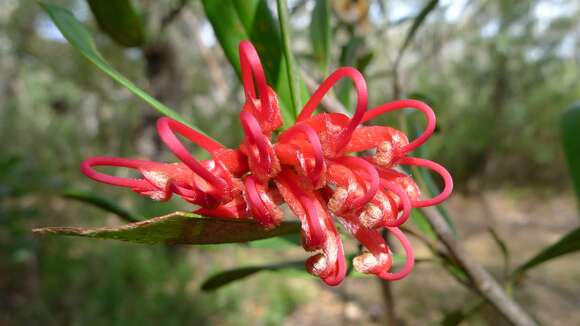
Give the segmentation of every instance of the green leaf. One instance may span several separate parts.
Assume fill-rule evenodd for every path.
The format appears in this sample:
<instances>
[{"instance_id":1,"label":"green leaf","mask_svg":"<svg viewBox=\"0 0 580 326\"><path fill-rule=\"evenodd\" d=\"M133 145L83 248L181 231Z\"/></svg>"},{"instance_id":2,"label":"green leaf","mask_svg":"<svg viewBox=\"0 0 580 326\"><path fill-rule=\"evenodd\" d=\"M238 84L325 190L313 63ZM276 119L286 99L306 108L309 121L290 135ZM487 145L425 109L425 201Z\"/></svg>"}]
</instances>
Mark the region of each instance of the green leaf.
<instances>
[{"instance_id":1,"label":"green leaf","mask_svg":"<svg viewBox=\"0 0 580 326\"><path fill-rule=\"evenodd\" d=\"M204 291L213 291L232 283L264 271L278 271L287 269L300 271L305 274L303 261L298 261L296 262L288 262L277 264L258 266L253 266L238 268L220 272L210 277L202 283L201 289Z\"/></svg>"},{"instance_id":2,"label":"green leaf","mask_svg":"<svg viewBox=\"0 0 580 326\"><path fill-rule=\"evenodd\" d=\"M436 239L437 237L427 219L422 211L418 209L412 209L411 212L410 218L417 228L420 231L431 239Z\"/></svg>"},{"instance_id":3,"label":"green leaf","mask_svg":"<svg viewBox=\"0 0 580 326\"><path fill-rule=\"evenodd\" d=\"M139 47L144 45L146 40L146 36L143 18L141 14L136 7L134 1L130 0L117 0L113 1L107 0L87 0L93 14L100 28L111 37L114 41L123 46L128 47Z\"/></svg>"},{"instance_id":4,"label":"green leaf","mask_svg":"<svg viewBox=\"0 0 580 326\"><path fill-rule=\"evenodd\" d=\"M177 113L160 102L135 85L111 66L101 55L96 48L94 40L87 29L67 10L58 6L42 2L40 2L41 7L49 16L68 42L79 51L84 56L101 70L130 91L150 105L160 113L179 121L191 127L193 127L180 117Z\"/></svg>"},{"instance_id":5,"label":"green leaf","mask_svg":"<svg viewBox=\"0 0 580 326\"><path fill-rule=\"evenodd\" d=\"M403 44L399 50L397 61L401 59L405 51L414 38L417 32L427 17L436 7L439 1L440 0L430 0L422 9L419 13L414 20L412 25L405 37Z\"/></svg>"},{"instance_id":6,"label":"green leaf","mask_svg":"<svg viewBox=\"0 0 580 326\"><path fill-rule=\"evenodd\" d=\"M569 169L576 192L579 205L580 205L580 102L573 105L562 113L560 125L561 125L561 134L563 147Z\"/></svg>"},{"instance_id":7,"label":"green leaf","mask_svg":"<svg viewBox=\"0 0 580 326\"><path fill-rule=\"evenodd\" d=\"M291 91L285 60L283 60L282 42L279 28L266 0L202 0L203 5L206 15L212 26L223 51L240 78L240 67L238 49L241 40L250 40L256 48L262 61L268 82L276 91L280 100L280 108L282 112L285 125L291 125L296 117L292 107ZM302 102L308 100L308 92L305 83L300 78L299 83L299 89Z\"/></svg>"},{"instance_id":8,"label":"green leaf","mask_svg":"<svg viewBox=\"0 0 580 326\"><path fill-rule=\"evenodd\" d=\"M510 258L509 249L504 241L495 230L495 229L489 226L488 231L491 235L494 241L500 250L502 254L503 260L503 264L504 272L503 274L506 279L509 273L510 265Z\"/></svg>"},{"instance_id":9,"label":"green leaf","mask_svg":"<svg viewBox=\"0 0 580 326\"><path fill-rule=\"evenodd\" d=\"M374 53L372 52L367 52L356 59L355 68L361 72L364 75L368 66L374 57Z\"/></svg>"},{"instance_id":10,"label":"green leaf","mask_svg":"<svg viewBox=\"0 0 580 326\"><path fill-rule=\"evenodd\" d=\"M288 10L286 0L277 0L278 20L280 28L282 39L284 57L286 66L287 80L290 87L291 105L291 111L296 118L298 115L298 111L301 107L300 94L297 84L297 77L300 73L295 69L294 62L294 57L291 50L290 33L290 27L288 21Z\"/></svg>"},{"instance_id":11,"label":"green leaf","mask_svg":"<svg viewBox=\"0 0 580 326\"><path fill-rule=\"evenodd\" d=\"M314 58L319 64L323 73L326 75L330 62L330 43L332 36L330 17L330 5L329 0L316 0L315 6L312 12L310 27L310 37Z\"/></svg>"},{"instance_id":12,"label":"green leaf","mask_svg":"<svg viewBox=\"0 0 580 326\"><path fill-rule=\"evenodd\" d=\"M49 227L32 230L37 234L64 235L104 239L113 239L137 243L148 244L216 244L246 242L300 232L300 225L295 222L283 222L276 228L272 230L265 230L253 221L203 217L192 213L182 212L176 212L170 214L138 222L116 227L89 228L73 227Z\"/></svg>"},{"instance_id":13,"label":"green leaf","mask_svg":"<svg viewBox=\"0 0 580 326\"><path fill-rule=\"evenodd\" d=\"M126 221L131 223L140 221L143 219L140 216L129 211L120 206L112 200L96 195L92 192L88 192L79 190L68 190L63 193L63 197L75 200L95 206L106 211L114 214Z\"/></svg>"},{"instance_id":14,"label":"green leaf","mask_svg":"<svg viewBox=\"0 0 580 326\"><path fill-rule=\"evenodd\" d=\"M358 57L357 55L360 50L364 45L364 39L360 37L355 36L350 39L347 44L342 47L340 56L339 61L340 66L355 66ZM336 93L337 97L349 112L353 112L354 108L352 102L353 84L351 80L345 80L340 82L336 87Z\"/></svg>"},{"instance_id":15,"label":"green leaf","mask_svg":"<svg viewBox=\"0 0 580 326\"><path fill-rule=\"evenodd\" d=\"M440 323L443 326L457 326L461 324L466 318L467 317L463 312L462 310L456 310L446 313Z\"/></svg>"},{"instance_id":16,"label":"green leaf","mask_svg":"<svg viewBox=\"0 0 580 326\"><path fill-rule=\"evenodd\" d=\"M295 234L291 234L255 241L249 243L249 246L253 248L267 249L280 250L285 250L295 248L299 248L302 246L300 234L296 233Z\"/></svg>"},{"instance_id":17,"label":"green leaf","mask_svg":"<svg viewBox=\"0 0 580 326\"><path fill-rule=\"evenodd\" d=\"M519 275L530 269L560 256L580 251L580 228L577 228L564 236L559 240L553 244L548 246L517 268L514 274Z\"/></svg>"},{"instance_id":18,"label":"green leaf","mask_svg":"<svg viewBox=\"0 0 580 326\"><path fill-rule=\"evenodd\" d=\"M451 261L449 257L443 257L439 256L442 258L441 262L443 266L449 273L462 283L469 284L469 278L467 274L463 268L453 261Z\"/></svg>"},{"instance_id":19,"label":"green leaf","mask_svg":"<svg viewBox=\"0 0 580 326\"><path fill-rule=\"evenodd\" d=\"M468 305L463 309L456 310L445 313L444 317L440 323L443 326L456 326L467 320L476 313L484 306L486 301L480 297L478 300Z\"/></svg>"}]
</instances>

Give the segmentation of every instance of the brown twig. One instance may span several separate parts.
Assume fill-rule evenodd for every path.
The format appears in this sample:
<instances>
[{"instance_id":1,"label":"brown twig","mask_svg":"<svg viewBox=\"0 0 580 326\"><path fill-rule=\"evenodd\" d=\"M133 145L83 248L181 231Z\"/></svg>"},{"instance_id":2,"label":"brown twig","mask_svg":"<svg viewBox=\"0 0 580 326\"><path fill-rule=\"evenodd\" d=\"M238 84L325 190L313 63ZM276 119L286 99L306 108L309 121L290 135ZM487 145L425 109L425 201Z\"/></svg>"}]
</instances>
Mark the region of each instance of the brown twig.
<instances>
[{"instance_id":1,"label":"brown twig","mask_svg":"<svg viewBox=\"0 0 580 326\"><path fill-rule=\"evenodd\" d=\"M510 298L496 280L492 277L490 273L486 270L466 252L460 244L444 219L434 207L422 208L423 212L439 239L456 259L464 269L475 289L510 322L515 325L538 325L520 305Z\"/></svg>"},{"instance_id":2,"label":"brown twig","mask_svg":"<svg viewBox=\"0 0 580 326\"><path fill-rule=\"evenodd\" d=\"M167 13L161 20L161 30L165 29L168 26L178 17L183 9L184 9L188 2L188 0L180 0L178 4Z\"/></svg>"}]
</instances>

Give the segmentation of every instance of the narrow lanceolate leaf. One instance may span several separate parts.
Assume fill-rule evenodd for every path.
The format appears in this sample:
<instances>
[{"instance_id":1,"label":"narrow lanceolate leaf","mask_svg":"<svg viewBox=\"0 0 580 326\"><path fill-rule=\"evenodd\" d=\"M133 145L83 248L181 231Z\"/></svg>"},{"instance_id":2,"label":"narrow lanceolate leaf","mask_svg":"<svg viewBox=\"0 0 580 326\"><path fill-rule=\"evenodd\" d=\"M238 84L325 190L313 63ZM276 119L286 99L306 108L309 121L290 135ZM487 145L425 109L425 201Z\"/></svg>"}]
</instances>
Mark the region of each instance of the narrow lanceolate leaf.
<instances>
[{"instance_id":1,"label":"narrow lanceolate leaf","mask_svg":"<svg viewBox=\"0 0 580 326\"><path fill-rule=\"evenodd\" d=\"M288 262L277 264L258 266L253 266L238 268L221 272L218 273L210 277L202 284L201 289L204 291L213 291L232 283L256 274L260 272L269 271L294 270L306 274L304 270L304 261L298 261L296 262Z\"/></svg>"},{"instance_id":2,"label":"narrow lanceolate leaf","mask_svg":"<svg viewBox=\"0 0 580 326\"><path fill-rule=\"evenodd\" d=\"M504 272L503 270L503 275L506 279L507 278L509 273L510 267L510 259L509 248L508 248L506 243L492 227L488 227L488 231L491 235L496 244L500 250L501 254L502 254L504 266L503 265Z\"/></svg>"},{"instance_id":3,"label":"narrow lanceolate leaf","mask_svg":"<svg viewBox=\"0 0 580 326\"><path fill-rule=\"evenodd\" d=\"M407 33L403 44L399 50L397 61L399 61L403 55L405 51L413 40L417 32L421 26L425 21L428 15L437 7L439 0L430 0L422 9L413 21L412 25Z\"/></svg>"},{"instance_id":4,"label":"narrow lanceolate leaf","mask_svg":"<svg viewBox=\"0 0 580 326\"><path fill-rule=\"evenodd\" d=\"M295 234L291 234L269 238L263 240L253 241L249 243L249 246L253 248L267 249L278 250L286 250L294 248L300 248L302 245L300 234L296 233Z\"/></svg>"},{"instance_id":5,"label":"narrow lanceolate leaf","mask_svg":"<svg viewBox=\"0 0 580 326\"><path fill-rule=\"evenodd\" d=\"M105 239L112 239L145 244L217 244L246 242L300 232L300 224L293 222L282 222L277 228L267 231L253 221L203 217L195 214L184 212L175 212L175 213L117 227L88 228L76 227L52 227L33 229L34 233L46 235L63 235Z\"/></svg>"},{"instance_id":6,"label":"narrow lanceolate leaf","mask_svg":"<svg viewBox=\"0 0 580 326\"><path fill-rule=\"evenodd\" d=\"M40 4L43 9L48 15L69 43L91 62L101 70L130 91L150 105L160 113L179 121L193 128L194 128L180 117L177 113L154 98L141 89L121 74L108 63L97 50L94 40L89 31L67 10L58 6L41 2Z\"/></svg>"},{"instance_id":7,"label":"narrow lanceolate leaf","mask_svg":"<svg viewBox=\"0 0 580 326\"><path fill-rule=\"evenodd\" d=\"M436 239L437 237L427 219L422 211L418 209L412 209L411 212L410 218L419 231L431 239Z\"/></svg>"},{"instance_id":8,"label":"narrow lanceolate leaf","mask_svg":"<svg viewBox=\"0 0 580 326\"><path fill-rule=\"evenodd\" d=\"M563 112L561 119L561 134L563 147L569 169L576 192L578 200L578 204L580 205L580 101Z\"/></svg>"},{"instance_id":9,"label":"narrow lanceolate leaf","mask_svg":"<svg viewBox=\"0 0 580 326\"><path fill-rule=\"evenodd\" d=\"M356 66L358 55L361 49L364 45L364 39L357 36L353 37L342 47L339 59L340 66ZM353 112L354 110L352 94L353 92L353 85L351 80L346 80L339 83L336 90L337 97L341 102L345 106L349 112Z\"/></svg>"},{"instance_id":10,"label":"narrow lanceolate leaf","mask_svg":"<svg viewBox=\"0 0 580 326\"><path fill-rule=\"evenodd\" d=\"M291 111L296 118L301 107L300 93L297 82L297 77L300 73L296 69L294 63L294 57L291 49L290 34L291 34L288 19L288 6L285 0L277 0L278 18L281 34L287 77L290 88L291 102Z\"/></svg>"},{"instance_id":11,"label":"narrow lanceolate leaf","mask_svg":"<svg viewBox=\"0 0 580 326\"><path fill-rule=\"evenodd\" d=\"M530 269L560 256L580 251L580 228L577 228L564 236L555 243L545 248L533 257L516 269L515 274L520 275Z\"/></svg>"},{"instance_id":12,"label":"narrow lanceolate leaf","mask_svg":"<svg viewBox=\"0 0 580 326\"><path fill-rule=\"evenodd\" d=\"M320 66L323 73L326 75L330 61L330 41L332 37L331 23L330 20L330 7L329 0L316 0L315 6L312 12L310 27L310 38L314 57Z\"/></svg>"},{"instance_id":13,"label":"narrow lanceolate leaf","mask_svg":"<svg viewBox=\"0 0 580 326\"><path fill-rule=\"evenodd\" d=\"M263 64L268 82L276 91L280 100L280 106L283 116L285 125L290 126L296 118L292 108L291 90L285 61L283 57L281 34L276 20L266 0L202 0L203 5L206 15L212 26L219 42L223 49L226 56L240 77L240 65L238 53L238 47L241 40L250 40L256 48ZM308 93L304 82L299 78L299 87L302 104L308 99Z\"/></svg>"},{"instance_id":14,"label":"narrow lanceolate leaf","mask_svg":"<svg viewBox=\"0 0 580 326\"><path fill-rule=\"evenodd\" d=\"M139 47L144 45L146 40L144 21L133 0L117 0L113 1L107 0L87 0L91 10L100 28L107 34L117 43L126 47Z\"/></svg>"},{"instance_id":15,"label":"narrow lanceolate leaf","mask_svg":"<svg viewBox=\"0 0 580 326\"><path fill-rule=\"evenodd\" d=\"M135 222L142 220L139 215L129 211L120 206L115 202L107 198L96 195L94 192L90 192L78 190L68 190L63 193L63 197L70 199L76 200L84 203L89 204L116 215L120 218L130 223Z\"/></svg>"}]
</instances>

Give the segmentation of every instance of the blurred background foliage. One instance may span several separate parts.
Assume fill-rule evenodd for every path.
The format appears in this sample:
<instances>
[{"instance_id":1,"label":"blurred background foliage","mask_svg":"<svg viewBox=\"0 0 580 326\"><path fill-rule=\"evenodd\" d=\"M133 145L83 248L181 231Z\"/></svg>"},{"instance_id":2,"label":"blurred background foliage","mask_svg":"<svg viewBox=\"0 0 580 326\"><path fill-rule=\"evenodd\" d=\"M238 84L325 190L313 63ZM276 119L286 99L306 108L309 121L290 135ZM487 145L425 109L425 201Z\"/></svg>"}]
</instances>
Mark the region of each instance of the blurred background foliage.
<instances>
[{"instance_id":1,"label":"blurred background foliage","mask_svg":"<svg viewBox=\"0 0 580 326\"><path fill-rule=\"evenodd\" d=\"M353 285L339 289L325 289L308 276L288 277L265 273L212 293L201 293L198 286L213 272L237 266L276 262L283 258L303 259L300 249L286 252L229 245L218 247L148 247L118 243L32 237L30 228L43 225L98 225L119 223L117 218L100 210L62 197L70 188L99 194L146 218L190 207L177 201L155 203L128 192L87 181L77 170L82 159L94 155L110 155L173 161L154 133L154 121L159 115L125 89L104 75L69 45L35 1L4 0L0 2L0 296L0 324L231 324L277 324L379 323L383 316L380 291L361 294L351 287L376 285L371 279L346 280ZM289 1L292 50L304 77L319 82L328 72L342 65L356 65L367 77L372 105L405 96L425 100L435 109L438 117L438 131L429 143L427 156L447 166L453 175L459 191L449 208L462 220L455 221L467 239L482 237L476 231L493 224L506 237L515 261L537 250L517 252L518 244L509 243L511 230L532 229L523 241L536 242L532 249L539 249L579 223L560 141L560 113L580 97L580 4L576 1L552 0L519 1L487 0L439 1L405 49L405 56L398 57L409 28L429 1L375 0ZM117 70L191 122L230 147L242 139L237 114L243 102L240 85L204 11L204 0L135 1L139 15L120 24L143 24L145 30L111 38L91 10L107 1L51 1L71 10L94 34L98 50ZM431 299L412 292L411 287L422 279L418 274L394 292L401 295L400 315L410 322L438 321L458 309L470 294L447 280L452 289L426 287ZM526 301L529 294L541 292L532 286L521 296L532 308L554 298L565 301L561 306L580 304L579 294L564 290L580 278L578 267L564 276L550 270L541 271L558 279L543 298ZM335 88L335 95L348 108L352 108L353 95L347 81ZM475 324L497 321L496 313L485 309L471 319ZM419 268L415 274L434 273L424 279L439 282L441 272ZM543 321L562 312L556 310L535 316ZM448 290L458 296L443 303L437 302ZM483 261L493 269L502 268L497 258ZM544 212L532 221L517 216ZM263 4L276 13L276 3L264 0ZM485 240L472 246L495 247ZM537 222L557 216L552 224ZM488 256L489 251L475 249L476 254ZM398 125L396 117L384 121ZM496 218L487 220L492 209ZM564 316L580 318L578 313Z\"/></svg>"}]
</instances>

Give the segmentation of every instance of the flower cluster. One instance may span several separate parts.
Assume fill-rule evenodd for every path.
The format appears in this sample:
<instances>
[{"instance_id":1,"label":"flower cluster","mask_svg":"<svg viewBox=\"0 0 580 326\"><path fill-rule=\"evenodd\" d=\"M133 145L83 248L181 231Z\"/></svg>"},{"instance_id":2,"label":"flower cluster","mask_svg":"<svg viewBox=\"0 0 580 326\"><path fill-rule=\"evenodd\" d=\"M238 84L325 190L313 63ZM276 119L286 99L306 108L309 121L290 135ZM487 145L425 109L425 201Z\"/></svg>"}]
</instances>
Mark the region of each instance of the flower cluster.
<instances>
[{"instance_id":1,"label":"flower cluster","mask_svg":"<svg viewBox=\"0 0 580 326\"><path fill-rule=\"evenodd\" d=\"M396 280L404 277L412 270L414 259L413 252L408 240L398 227L408 219L411 208L435 205L448 198L452 189L452 178L443 167L434 162L406 155L428 140L435 127L435 116L429 105L413 100L395 101L367 110L367 87L363 76L355 69L348 67L339 68L322 82L302 110L293 126L275 135L283 123L276 94L268 84L257 52L250 42L242 41L239 48L242 80L246 100L240 113L240 119L244 133L244 140L238 149L229 149L212 139L174 120L165 117L158 120L157 128L160 138L181 162L169 164L111 157L92 157L82 163L82 172L92 179L112 185L130 188L140 194L159 200L167 200L174 194L199 207L196 212L203 215L226 218L253 219L266 229L276 228L284 216L279 206L285 203L300 220L304 250L315 252L306 262L306 269L330 285L338 285L344 278L347 270L342 242L333 221L332 216L365 247L365 251L353 259L353 266L360 272L374 274L386 280ZM417 108L427 117L427 129L417 138L410 142L404 133L391 127L362 125L380 115L404 108ZM352 117L336 113L313 114L327 92L342 78L351 78L357 93L356 111ZM413 179L399 169L400 164L426 167L438 173L444 181L444 190L433 199L421 200L419 189ZM397 272L391 272L392 253L380 232L385 229L400 241L406 253L406 264ZM97 172L93 166L115 166L135 169L142 175L139 179L123 178ZM175 134L183 136L209 153L212 159L200 161L194 158Z\"/></svg>"}]
</instances>

